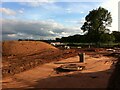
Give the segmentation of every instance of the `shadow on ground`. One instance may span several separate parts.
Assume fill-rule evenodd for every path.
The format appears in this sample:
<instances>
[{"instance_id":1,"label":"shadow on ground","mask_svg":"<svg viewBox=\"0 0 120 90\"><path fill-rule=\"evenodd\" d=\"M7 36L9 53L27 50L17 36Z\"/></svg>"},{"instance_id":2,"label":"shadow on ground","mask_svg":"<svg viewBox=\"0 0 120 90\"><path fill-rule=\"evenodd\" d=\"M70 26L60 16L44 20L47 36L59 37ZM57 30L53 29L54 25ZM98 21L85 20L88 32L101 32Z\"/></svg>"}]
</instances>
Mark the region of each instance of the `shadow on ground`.
<instances>
[{"instance_id":1,"label":"shadow on ground","mask_svg":"<svg viewBox=\"0 0 120 90\"><path fill-rule=\"evenodd\" d=\"M61 76L59 76L51 77L36 81L36 84L33 86L29 88L104 88L109 90L111 88L113 90L119 90L120 88L120 74L119 76L120 72L120 60L119 60L120 58L118 58L118 61L116 65L115 66L115 69L113 69L114 67L113 67L114 65L111 65L111 68L109 70L96 72L92 73L82 73L78 72L80 73L77 72L76 74L69 74ZM68 73L67 71L66 73ZM113 70L115 71L112 71Z\"/></svg>"},{"instance_id":2,"label":"shadow on ground","mask_svg":"<svg viewBox=\"0 0 120 90\"><path fill-rule=\"evenodd\" d=\"M108 90L111 88L113 89L111 90L120 90L120 58L119 56L118 61L114 70L109 80L108 86Z\"/></svg>"}]
</instances>

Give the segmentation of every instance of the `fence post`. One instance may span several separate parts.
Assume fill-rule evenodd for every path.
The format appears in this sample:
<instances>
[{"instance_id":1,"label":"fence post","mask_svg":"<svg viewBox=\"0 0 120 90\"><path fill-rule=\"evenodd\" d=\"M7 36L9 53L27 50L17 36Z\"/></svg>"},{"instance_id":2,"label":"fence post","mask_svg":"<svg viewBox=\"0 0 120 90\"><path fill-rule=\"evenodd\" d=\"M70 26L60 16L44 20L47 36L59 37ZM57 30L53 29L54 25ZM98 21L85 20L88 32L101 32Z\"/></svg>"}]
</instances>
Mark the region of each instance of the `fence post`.
<instances>
[{"instance_id":1,"label":"fence post","mask_svg":"<svg viewBox=\"0 0 120 90\"><path fill-rule=\"evenodd\" d=\"M79 62L85 62L85 53L80 53L78 54L79 56Z\"/></svg>"}]
</instances>

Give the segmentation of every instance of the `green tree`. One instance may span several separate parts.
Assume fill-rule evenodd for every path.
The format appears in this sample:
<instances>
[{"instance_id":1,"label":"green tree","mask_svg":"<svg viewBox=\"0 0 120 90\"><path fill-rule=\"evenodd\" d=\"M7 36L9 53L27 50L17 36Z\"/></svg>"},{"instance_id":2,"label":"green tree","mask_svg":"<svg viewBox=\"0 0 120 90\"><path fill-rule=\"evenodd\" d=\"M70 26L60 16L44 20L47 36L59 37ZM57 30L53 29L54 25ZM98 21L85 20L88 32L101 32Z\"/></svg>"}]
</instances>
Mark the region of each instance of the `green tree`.
<instances>
[{"instance_id":1,"label":"green tree","mask_svg":"<svg viewBox=\"0 0 120 90\"><path fill-rule=\"evenodd\" d=\"M100 42L103 43L111 43L115 41L115 38L113 34L104 33L104 35L103 33L100 37Z\"/></svg>"},{"instance_id":2,"label":"green tree","mask_svg":"<svg viewBox=\"0 0 120 90\"><path fill-rule=\"evenodd\" d=\"M120 31L113 31L112 33L115 37L115 42L120 42Z\"/></svg>"},{"instance_id":3,"label":"green tree","mask_svg":"<svg viewBox=\"0 0 120 90\"><path fill-rule=\"evenodd\" d=\"M90 11L89 14L85 17L85 21L86 20L81 28L84 32L87 32L86 34L87 34L88 41L90 42L94 42L95 43L99 42L101 34L104 33L109 32L109 29L106 28L109 27L111 25L112 21L111 13L107 10L101 7L98 8L98 9Z\"/></svg>"}]
</instances>

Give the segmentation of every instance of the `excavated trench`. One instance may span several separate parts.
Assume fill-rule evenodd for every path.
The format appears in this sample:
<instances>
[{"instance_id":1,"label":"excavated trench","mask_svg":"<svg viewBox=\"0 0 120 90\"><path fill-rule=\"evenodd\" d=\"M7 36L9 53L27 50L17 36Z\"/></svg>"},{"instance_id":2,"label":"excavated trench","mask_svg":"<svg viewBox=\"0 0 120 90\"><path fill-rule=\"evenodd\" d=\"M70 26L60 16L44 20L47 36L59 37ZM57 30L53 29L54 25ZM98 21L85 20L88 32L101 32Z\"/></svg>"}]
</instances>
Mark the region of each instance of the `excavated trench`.
<instances>
[{"instance_id":1,"label":"excavated trench","mask_svg":"<svg viewBox=\"0 0 120 90\"><path fill-rule=\"evenodd\" d=\"M84 67L86 66L82 66L78 64L64 64L66 65L61 65L61 66L54 69L57 73L61 72L65 72L76 71L80 71L86 68Z\"/></svg>"}]
</instances>

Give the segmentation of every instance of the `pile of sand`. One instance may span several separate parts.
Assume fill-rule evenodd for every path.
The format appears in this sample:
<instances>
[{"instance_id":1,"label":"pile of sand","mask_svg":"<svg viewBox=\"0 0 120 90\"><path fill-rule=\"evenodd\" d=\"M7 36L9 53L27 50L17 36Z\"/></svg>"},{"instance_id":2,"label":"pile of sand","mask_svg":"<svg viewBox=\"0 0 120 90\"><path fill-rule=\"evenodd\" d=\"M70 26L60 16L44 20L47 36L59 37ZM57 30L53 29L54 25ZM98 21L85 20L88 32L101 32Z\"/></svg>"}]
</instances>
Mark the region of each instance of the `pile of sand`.
<instances>
[{"instance_id":1,"label":"pile of sand","mask_svg":"<svg viewBox=\"0 0 120 90\"><path fill-rule=\"evenodd\" d=\"M23 55L24 55L24 56L33 54L42 52L50 50L58 50L58 49L51 45L44 42L38 41L5 41L3 42L2 43L2 55L5 56L14 55L12 56L16 55L14 56Z\"/></svg>"}]
</instances>

